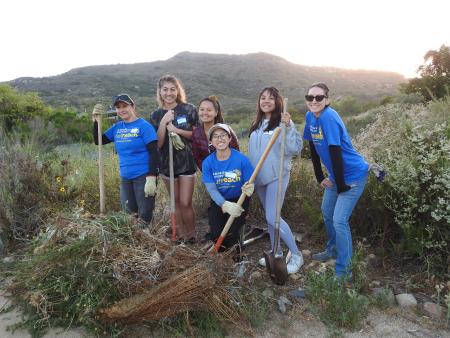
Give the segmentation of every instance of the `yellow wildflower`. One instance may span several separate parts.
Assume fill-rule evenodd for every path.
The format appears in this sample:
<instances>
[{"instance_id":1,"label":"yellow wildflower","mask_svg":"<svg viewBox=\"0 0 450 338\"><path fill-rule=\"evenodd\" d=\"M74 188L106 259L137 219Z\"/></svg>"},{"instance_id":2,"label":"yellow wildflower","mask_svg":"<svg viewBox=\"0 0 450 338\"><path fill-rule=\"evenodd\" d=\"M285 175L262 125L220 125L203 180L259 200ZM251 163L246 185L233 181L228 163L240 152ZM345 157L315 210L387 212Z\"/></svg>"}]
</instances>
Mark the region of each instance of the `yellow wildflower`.
<instances>
[{"instance_id":1,"label":"yellow wildflower","mask_svg":"<svg viewBox=\"0 0 450 338\"><path fill-rule=\"evenodd\" d=\"M61 187L60 190L60 192L64 193L65 192L65 188L63 187Z\"/></svg>"},{"instance_id":2,"label":"yellow wildflower","mask_svg":"<svg viewBox=\"0 0 450 338\"><path fill-rule=\"evenodd\" d=\"M61 177L56 177L56 180L59 184L62 180Z\"/></svg>"}]
</instances>

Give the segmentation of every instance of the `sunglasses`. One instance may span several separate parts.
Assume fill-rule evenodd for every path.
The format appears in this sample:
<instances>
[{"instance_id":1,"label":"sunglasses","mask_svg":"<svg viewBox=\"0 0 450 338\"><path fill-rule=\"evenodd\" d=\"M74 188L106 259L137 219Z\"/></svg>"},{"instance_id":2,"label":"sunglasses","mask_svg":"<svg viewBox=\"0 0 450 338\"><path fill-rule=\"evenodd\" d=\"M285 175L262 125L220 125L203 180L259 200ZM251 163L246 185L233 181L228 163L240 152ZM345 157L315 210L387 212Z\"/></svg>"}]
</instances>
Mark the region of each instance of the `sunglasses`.
<instances>
[{"instance_id":1,"label":"sunglasses","mask_svg":"<svg viewBox=\"0 0 450 338\"><path fill-rule=\"evenodd\" d=\"M315 98L316 102L321 102L326 98L328 97L325 95L319 95L315 96L311 95L305 95L305 97L306 101L311 102L312 102Z\"/></svg>"}]
</instances>

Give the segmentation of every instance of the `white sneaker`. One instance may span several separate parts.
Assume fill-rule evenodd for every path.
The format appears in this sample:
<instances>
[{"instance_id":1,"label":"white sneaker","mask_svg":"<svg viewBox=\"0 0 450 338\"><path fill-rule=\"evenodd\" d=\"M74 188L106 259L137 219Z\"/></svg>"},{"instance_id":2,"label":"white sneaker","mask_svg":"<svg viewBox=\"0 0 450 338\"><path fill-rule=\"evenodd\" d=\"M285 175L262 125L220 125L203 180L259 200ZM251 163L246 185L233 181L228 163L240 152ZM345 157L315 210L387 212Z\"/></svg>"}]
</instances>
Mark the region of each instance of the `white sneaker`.
<instances>
[{"instance_id":1,"label":"white sneaker","mask_svg":"<svg viewBox=\"0 0 450 338\"><path fill-rule=\"evenodd\" d=\"M299 270L302 266L304 262L303 261L303 257L301 254L297 255L298 254L292 254L291 258L288 264L287 263L287 268L288 274L292 274L298 272Z\"/></svg>"},{"instance_id":2,"label":"white sneaker","mask_svg":"<svg viewBox=\"0 0 450 338\"><path fill-rule=\"evenodd\" d=\"M259 259L258 264L263 267L267 267L266 266L265 258L263 257ZM286 257L286 264L288 264L292 256L291 252L289 250Z\"/></svg>"}]
</instances>

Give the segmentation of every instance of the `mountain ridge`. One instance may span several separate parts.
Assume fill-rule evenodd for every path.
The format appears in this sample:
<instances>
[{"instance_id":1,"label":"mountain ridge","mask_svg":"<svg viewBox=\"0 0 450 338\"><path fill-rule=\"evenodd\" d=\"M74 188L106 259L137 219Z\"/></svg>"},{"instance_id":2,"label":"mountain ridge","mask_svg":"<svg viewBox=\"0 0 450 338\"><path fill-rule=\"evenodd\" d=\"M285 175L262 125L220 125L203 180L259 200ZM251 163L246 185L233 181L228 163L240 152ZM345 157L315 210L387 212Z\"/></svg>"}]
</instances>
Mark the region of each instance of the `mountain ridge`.
<instances>
[{"instance_id":1,"label":"mountain ridge","mask_svg":"<svg viewBox=\"0 0 450 338\"><path fill-rule=\"evenodd\" d=\"M157 80L163 75L172 74L180 78L185 87L189 101L195 104L202 98L213 94L217 95L228 109L253 108L259 91L266 86L277 86L283 95L292 98L289 103L294 106L303 105L303 94L312 82L322 81L328 84L334 97L351 96L364 101L379 99L396 91L398 84L406 80L402 75L390 72L363 70L350 70L332 67L306 66L292 63L278 56L262 52L246 54L220 54L198 53L183 51L166 60L128 64L97 65L75 68L59 75L38 78L23 77L7 82L19 90L37 92L47 104L61 107L68 106L80 109L90 109L95 102L109 103L111 96L121 92L128 92L143 109L151 110L156 107L155 94Z\"/></svg>"}]
</instances>

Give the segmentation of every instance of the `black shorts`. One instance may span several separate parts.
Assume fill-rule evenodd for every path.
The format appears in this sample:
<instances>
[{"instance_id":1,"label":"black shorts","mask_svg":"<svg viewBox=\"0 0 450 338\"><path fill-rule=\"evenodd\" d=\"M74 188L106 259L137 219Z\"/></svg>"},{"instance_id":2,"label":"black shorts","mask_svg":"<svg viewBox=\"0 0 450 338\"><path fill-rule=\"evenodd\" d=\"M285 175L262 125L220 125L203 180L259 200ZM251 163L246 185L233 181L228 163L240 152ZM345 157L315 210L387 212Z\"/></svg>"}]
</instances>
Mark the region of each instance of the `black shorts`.
<instances>
[{"instance_id":1,"label":"black shorts","mask_svg":"<svg viewBox=\"0 0 450 338\"><path fill-rule=\"evenodd\" d=\"M174 175L174 177L175 179L179 177L180 176L190 176L195 177L196 173L196 170L191 170L178 174ZM171 178L163 174L159 175L164 179L169 179Z\"/></svg>"}]
</instances>

